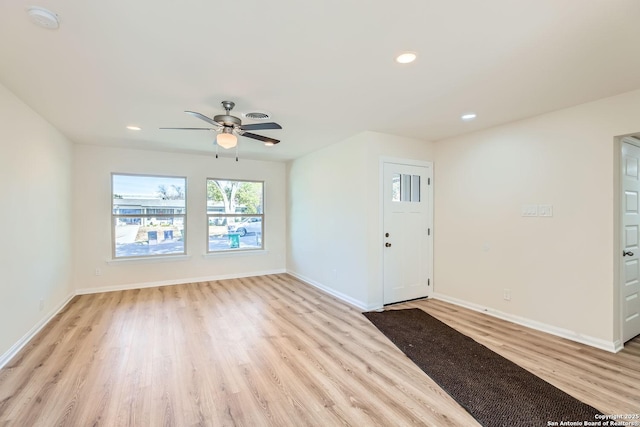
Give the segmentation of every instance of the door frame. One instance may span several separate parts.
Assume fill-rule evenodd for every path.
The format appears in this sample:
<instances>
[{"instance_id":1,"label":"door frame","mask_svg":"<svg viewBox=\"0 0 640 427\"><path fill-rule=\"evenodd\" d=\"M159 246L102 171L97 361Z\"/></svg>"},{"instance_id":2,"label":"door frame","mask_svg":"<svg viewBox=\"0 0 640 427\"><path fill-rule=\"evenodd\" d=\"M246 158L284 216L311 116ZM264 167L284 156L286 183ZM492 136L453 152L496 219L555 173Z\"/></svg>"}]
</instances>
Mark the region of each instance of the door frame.
<instances>
[{"instance_id":1,"label":"door frame","mask_svg":"<svg viewBox=\"0 0 640 427\"><path fill-rule=\"evenodd\" d=\"M422 167L427 168L427 176L429 180L427 187L427 225L431 232L427 242L429 270L428 283L429 283L427 297L431 297L434 292L434 233L434 169L433 162L429 161L423 161L414 159L380 156L379 161L379 183L378 187L379 193L379 228L377 241L379 254L379 290L378 301L380 301L379 308L384 307L384 209L384 164L389 163Z\"/></svg>"},{"instance_id":2,"label":"door frame","mask_svg":"<svg viewBox=\"0 0 640 427\"><path fill-rule=\"evenodd\" d=\"M615 185L614 200L614 217L617 223L615 226L616 231L614 235L614 265L618 265L614 270L614 280L615 286L613 298L614 304L613 310L614 316L614 325L618 326L614 332L614 351L617 352L624 348L623 336L624 326L624 295L622 291L625 276L624 269L624 262L621 255L624 238L624 213L622 195L623 187L622 183L623 165L623 144L626 143L640 148L640 140L631 137L638 134L630 134L615 138L615 145L614 168L615 172L614 181Z\"/></svg>"}]
</instances>

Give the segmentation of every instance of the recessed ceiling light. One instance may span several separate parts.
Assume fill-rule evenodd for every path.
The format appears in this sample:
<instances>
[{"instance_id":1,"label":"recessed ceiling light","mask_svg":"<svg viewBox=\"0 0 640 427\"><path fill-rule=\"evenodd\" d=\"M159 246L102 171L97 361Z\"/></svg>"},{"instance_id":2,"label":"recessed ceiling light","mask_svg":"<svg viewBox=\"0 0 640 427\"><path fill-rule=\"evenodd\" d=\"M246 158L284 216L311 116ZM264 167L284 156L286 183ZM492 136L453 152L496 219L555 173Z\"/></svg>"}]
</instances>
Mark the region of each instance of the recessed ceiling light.
<instances>
[{"instance_id":1,"label":"recessed ceiling light","mask_svg":"<svg viewBox=\"0 0 640 427\"><path fill-rule=\"evenodd\" d=\"M27 12L32 22L41 27L48 29L54 30L59 28L59 22L58 15L46 9L36 6L27 8Z\"/></svg>"},{"instance_id":2,"label":"recessed ceiling light","mask_svg":"<svg viewBox=\"0 0 640 427\"><path fill-rule=\"evenodd\" d=\"M132 125L127 126L125 127L130 130L137 131L141 130L141 127Z\"/></svg>"},{"instance_id":3,"label":"recessed ceiling light","mask_svg":"<svg viewBox=\"0 0 640 427\"><path fill-rule=\"evenodd\" d=\"M475 113L466 113L462 115L461 118L464 121L469 121L474 120L477 116L477 114Z\"/></svg>"},{"instance_id":4,"label":"recessed ceiling light","mask_svg":"<svg viewBox=\"0 0 640 427\"><path fill-rule=\"evenodd\" d=\"M403 64L405 64L413 62L417 57L416 53L410 52L405 52L396 57L396 62Z\"/></svg>"}]
</instances>

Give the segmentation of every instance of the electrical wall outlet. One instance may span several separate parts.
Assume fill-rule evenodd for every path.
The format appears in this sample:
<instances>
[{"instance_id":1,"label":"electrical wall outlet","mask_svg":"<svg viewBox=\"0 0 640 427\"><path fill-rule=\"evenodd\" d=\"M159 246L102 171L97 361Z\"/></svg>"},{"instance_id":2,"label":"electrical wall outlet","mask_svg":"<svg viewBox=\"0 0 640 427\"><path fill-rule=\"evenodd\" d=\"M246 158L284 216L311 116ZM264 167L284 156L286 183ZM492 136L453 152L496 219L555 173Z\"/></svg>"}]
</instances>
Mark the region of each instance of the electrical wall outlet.
<instances>
[{"instance_id":1,"label":"electrical wall outlet","mask_svg":"<svg viewBox=\"0 0 640 427\"><path fill-rule=\"evenodd\" d=\"M510 301L511 299L511 290L509 289L504 289L503 294L503 299L507 301Z\"/></svg>"},{"instance_id":2,"label":"electrical wall outlet","mask_svg":"<svg viewBox=\"0 0 640 427\"><path fill-rule=\"evenodd\" d=\"M101 276L102 274L102 272L100 268L96 268L95 271L95 276Z\"/></svg>"}]
</instances>

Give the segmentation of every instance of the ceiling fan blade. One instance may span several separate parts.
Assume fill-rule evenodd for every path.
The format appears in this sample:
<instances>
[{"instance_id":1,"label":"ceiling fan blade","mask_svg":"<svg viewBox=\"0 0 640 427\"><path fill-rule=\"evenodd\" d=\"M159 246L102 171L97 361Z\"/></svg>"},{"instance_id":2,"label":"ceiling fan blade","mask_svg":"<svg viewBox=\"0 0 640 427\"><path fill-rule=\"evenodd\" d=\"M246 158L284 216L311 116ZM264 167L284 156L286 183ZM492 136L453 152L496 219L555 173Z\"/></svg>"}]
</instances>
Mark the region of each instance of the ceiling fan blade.
<instances>
[{"instance_id":1,"label":"ceiling fan blade","mask_svg":"<svg viewBox=\"0 0 640 427\"><path fill-rule=\"evenodd\" d=\"M270 122L266 123L261 123L251 124L241 125L240 128L244 130L259 130L278 129L282 129L282 127L278 124L273 122Z\"/></svg>"},{"instance_id":2,"label":"ceiling fan blade","mask_svg":"<svg viewBox=\"0 0 640 427\"><path fill-rule=\"evenodd\" d=\"M275 139L247 132L243 132L241 135L243 136L265 142L266 143L277 144L281 141Z\"/></svg>"},{"instance_id":3,"label":"ceiling fan blade","mask_svg":"<svg viewBox=\"0 0 640 427\"><path fill-rule=\"evenodd\" d=\"M215 126L218 128L222 127L222 125L210 118L200 113L191 111L186 111L184 112L188 114L205 121Z\"/></svg>"},{"instance_id":4,"label":"ceiling fan blade","mask_svg":"<svg viewBox=\"0 0 640 427\"><path fill-rule=\"evenodd\" d=\"M205 130L212 131L217 129L209 128L179 128L167 127L163 127L158 129L165 130Z\"/></svg>"}]
</instances>

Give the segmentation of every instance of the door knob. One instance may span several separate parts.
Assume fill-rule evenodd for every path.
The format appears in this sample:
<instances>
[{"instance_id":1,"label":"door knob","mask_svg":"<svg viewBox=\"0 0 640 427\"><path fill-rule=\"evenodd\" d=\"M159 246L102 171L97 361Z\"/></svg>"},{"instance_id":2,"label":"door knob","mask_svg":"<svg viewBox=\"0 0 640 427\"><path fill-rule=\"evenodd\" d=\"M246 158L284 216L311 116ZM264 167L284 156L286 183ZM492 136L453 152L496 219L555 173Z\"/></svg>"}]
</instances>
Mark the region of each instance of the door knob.
<instances>
[{"instance_id":1,"label":"door knob","mask_svg":"<svg viewBox=\"0 0 640 427\"><path fill-rule=\"evenodd\" d=\"M389 237L389 233L387 233L389 232L385 233L385 237Z\"/></svg>"},{"instance_id":2,"label":"door knob","mask_svg":"<svg viewBox=\"0 0 640 427\"><path fill-rule=\"evenodd\" d=\"M624 251L623 249L623 256L633 256L634 254L633 252L629 251Z\"/></svg>"},{"instance_id":3,"label":"door knob","mask_svg":"<svg viewBox=\"0 0 640 427\"><path fill-rule=\"evenodd\" d=\"M389 242L385 243L385 247L391 247L391 243L387 243Z\"/></svg>"}]
</instances>

